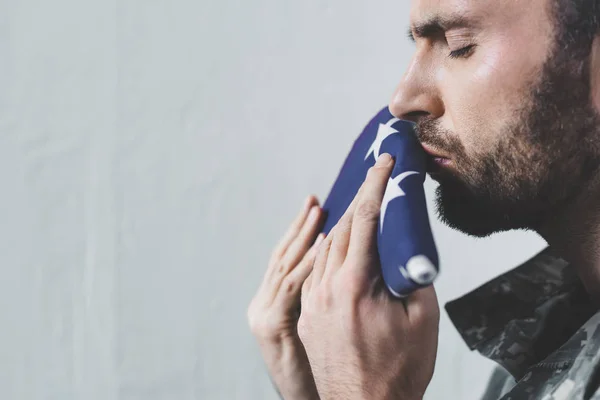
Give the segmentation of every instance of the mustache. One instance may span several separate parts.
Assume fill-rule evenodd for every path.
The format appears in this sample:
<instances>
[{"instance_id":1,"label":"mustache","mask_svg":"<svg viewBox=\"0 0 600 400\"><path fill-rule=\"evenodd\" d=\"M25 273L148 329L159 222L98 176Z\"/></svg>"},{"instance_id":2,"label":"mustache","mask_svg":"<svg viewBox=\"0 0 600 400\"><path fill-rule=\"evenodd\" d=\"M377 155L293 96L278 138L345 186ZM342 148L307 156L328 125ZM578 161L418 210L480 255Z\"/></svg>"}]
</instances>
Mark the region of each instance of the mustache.
<instances>
[{"instance_id":1,"label":"mustache","mask_svg":"<svg viewBox=\"0 0 600 400\"><path fill-rule=\"evenodd\" d=\"M454 157L465 157L465 149L458 136L448 130L442 128L437 121L430 119L421 119L416 124L416 132L417 138L420 142L425 143L441 151Z\"/></svg>"}]
</instances>

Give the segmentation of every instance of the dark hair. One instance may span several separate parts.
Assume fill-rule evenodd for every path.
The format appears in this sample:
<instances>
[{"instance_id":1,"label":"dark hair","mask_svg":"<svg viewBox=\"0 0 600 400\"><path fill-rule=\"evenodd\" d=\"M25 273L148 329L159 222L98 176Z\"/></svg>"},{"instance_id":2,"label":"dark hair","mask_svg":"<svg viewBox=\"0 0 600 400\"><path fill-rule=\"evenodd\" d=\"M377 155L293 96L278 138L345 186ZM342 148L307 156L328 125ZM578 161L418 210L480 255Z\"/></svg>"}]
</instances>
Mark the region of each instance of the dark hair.
<instances>
[{"instance_id":1,"label":"dark hair","mask_svg":"<svg viewBox=\"0 0 600 400\"><path fill-rule=\"evenodd\" d=\"M600 20L599 18L600 0L551 0L552 8L552 13L556 21L556 45L561 49L568 50L571 55L577 59L586 58L589 54L594 37L600 30Z\"/></svg>"}]
</instances>

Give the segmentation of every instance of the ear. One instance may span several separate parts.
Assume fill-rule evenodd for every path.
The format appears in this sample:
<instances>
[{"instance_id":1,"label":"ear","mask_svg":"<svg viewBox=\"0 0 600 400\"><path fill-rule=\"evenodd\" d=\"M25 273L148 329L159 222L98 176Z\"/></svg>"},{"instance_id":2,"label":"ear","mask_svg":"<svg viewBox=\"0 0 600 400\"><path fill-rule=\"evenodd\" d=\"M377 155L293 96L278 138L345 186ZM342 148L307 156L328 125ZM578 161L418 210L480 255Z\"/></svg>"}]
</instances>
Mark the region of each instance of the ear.
<instances>
[{"instance_id":1,"label":"ear","mask_svg":"<svg viewBox=\"0 0 600 400\"><path fill-rule=\"evenodd\" d=\"M600 112L600 35L596 35L593 41L591 49L590 58L590 81L591 97L592 103L599 114Z\"/></svg>"}]
</instances>

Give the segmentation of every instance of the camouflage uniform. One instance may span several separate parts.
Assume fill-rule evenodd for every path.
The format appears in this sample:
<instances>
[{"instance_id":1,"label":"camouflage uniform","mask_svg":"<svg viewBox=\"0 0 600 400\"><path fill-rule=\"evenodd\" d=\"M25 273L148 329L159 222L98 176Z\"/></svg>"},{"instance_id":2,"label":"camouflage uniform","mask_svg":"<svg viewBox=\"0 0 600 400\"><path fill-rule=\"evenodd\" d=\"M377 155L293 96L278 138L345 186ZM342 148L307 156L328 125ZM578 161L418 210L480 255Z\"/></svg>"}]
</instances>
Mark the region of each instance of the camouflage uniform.
<instances>
[{"instance_id":1,"label":"camouflage uniform","mask_svg":"<svg viewBox=\"0 0 600 400\"><path fill-rule=\"evenodd\" d=\"M575 272L565 261L554 256L546 249L522 265L496 278L461 298L447 304L446 309L452 321L471 350L476 350L501 365L493 373L483 397L484 400L527 400L531 399L550 400L565 400L600 399L600 310L590 300Z\"/></svg>"}]
</instances>

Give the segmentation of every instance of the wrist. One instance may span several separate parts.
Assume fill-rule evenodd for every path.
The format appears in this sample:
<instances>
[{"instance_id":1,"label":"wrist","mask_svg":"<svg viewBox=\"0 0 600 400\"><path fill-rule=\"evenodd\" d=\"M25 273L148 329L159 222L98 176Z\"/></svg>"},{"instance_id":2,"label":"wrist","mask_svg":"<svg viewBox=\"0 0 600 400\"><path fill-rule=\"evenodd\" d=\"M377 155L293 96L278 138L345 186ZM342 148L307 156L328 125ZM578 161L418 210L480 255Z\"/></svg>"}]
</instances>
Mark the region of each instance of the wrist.
<instances>
[{"instance_id":1,"label":"wrist","mask_svg":"<svg viewBox=\"0 0 600 400\"><path fill-rule=\"evenodd\" d=\"M423 394L406 393L408 392L401 390L397 388L389 389L385 394L378 398L382 400L423 400Z\"/></svg>"},{"instance_id":2,"label":"wrist","mask_svg":"<svg viewBox=\"0 0 600 400\"><path fill-rule=\"evenodd\" d=\"M407 393L403 391L397 390L396 390L392 393L391 391L385 395L381 397L381 400L423 400L423 394L419 395L410 393Z\"/></svg>"},{"instance_id":3,"label":"wrist","mask_svg":"<svg viewBox=\"0 0 600 400\"><path fill-rule=\"evenodd\" d=\"M369 395L365 394L360 396L354 397L348 397L349 399L356 400L375 400L373 399L382 400L423 400L423 396L413 396L398 394L392 394L381 396L377 396Z\"/></svg>"},{"instance_id":4,"label":"wrist","mask_svg":"<svg viewBox=\"0 0 600 400\"><path fill-rule=\"evenodd\" d=\"M396 382L390 384L386 384L382 382L378 382L377 378L372 378L362 384L359 383L361 379L355 379L349 378L344 381L356 383L353 385L345 385L337 390L333 387L325 388L320 388L320 393L323 400L327 399L336 400L342 398L350 400L423 400L424 393L419 394L412 391L407 391L406 388L400 388ZM400 379L394 379L397 381Z\"/></svg>"},{"instance_id":5,"label":"wrist","mask_svg":"<svg viewBox=\"0 0 600 400\"><path fill-rule=\"evenodd\" d=\"M264 327L258 328L253 331L253 334L258 342L261 344L272 345L284 344L288 342L292 342L298 336L296 331L290 327L281 327L275 328L266 326Z\"/></svg>"},{"instance_id":6,"label":"wrist","mask_svg":"<svg viewBox=\"0 0 600 400\"><path fill-rule=\"evenodd\" d=\"M283 362L296 358L298 353L304 353L304 348L299 338L288 335L275 335L273 336L259 338L258 343L262 353L265 357L278 359Z\"/></svg>"},{"instance_id":7,"label":"wrist","mask_svg":"<svg viewBox=\"0 0 600 400\"><path fill-rule=\"evenodd\" d=\"M277 389L281 397L286 400L319 400L319 396L317 392L307 356L303 346L299 338L282 335L265 340L259 341L263 358L266 364L272 383Z\"/></svg>"}]
</instances>

